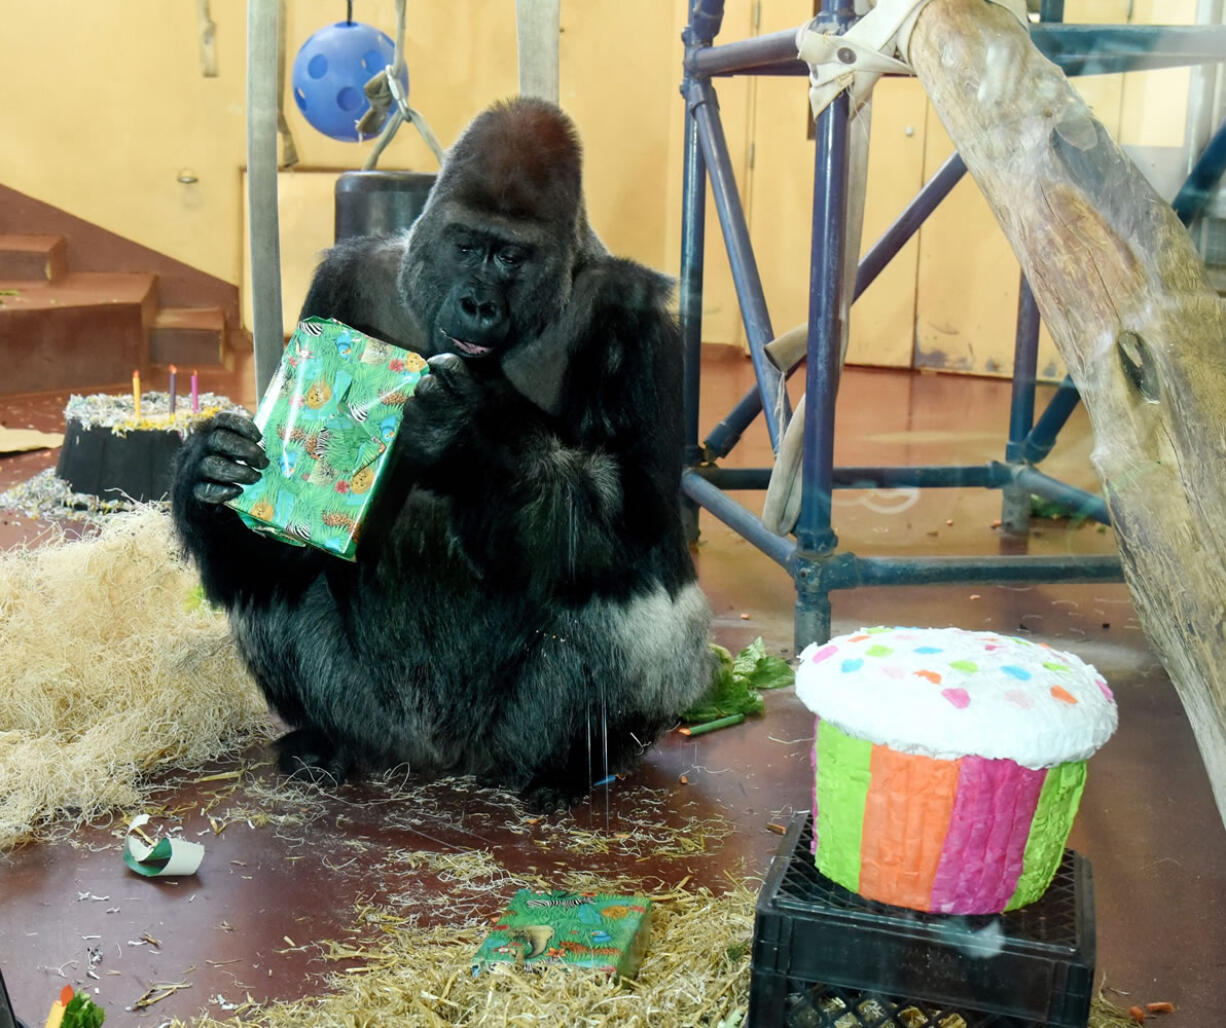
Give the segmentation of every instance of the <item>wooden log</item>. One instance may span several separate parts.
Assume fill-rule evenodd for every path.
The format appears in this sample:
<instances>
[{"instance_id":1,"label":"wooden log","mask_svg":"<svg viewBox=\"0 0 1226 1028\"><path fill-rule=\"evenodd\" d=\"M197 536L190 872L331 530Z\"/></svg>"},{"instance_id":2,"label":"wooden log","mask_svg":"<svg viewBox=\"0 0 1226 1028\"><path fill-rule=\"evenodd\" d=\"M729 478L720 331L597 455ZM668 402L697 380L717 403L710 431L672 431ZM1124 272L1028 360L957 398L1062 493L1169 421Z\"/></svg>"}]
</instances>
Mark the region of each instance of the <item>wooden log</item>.
<instances>
[{"instance_id":1,"label":"wooden log","mask_svg":"<svg viewBox=\"0 0 1226 1028\"><path fill-rule=\"evenodd\" d=\"M920 13L909 41L909 58L947 130L1009 239L1034 290L1042 315L1087 407L1094 433L1093 461L1101 479L1131 594L1148 637L1166 666L1191 722L1221 815L1226 823L1226 305L1209 287L1187 232L1070 86L1062 72L1033 48L1025 28L1006 10L980 0L934 0Z\"/></svg>"}]
</instances>

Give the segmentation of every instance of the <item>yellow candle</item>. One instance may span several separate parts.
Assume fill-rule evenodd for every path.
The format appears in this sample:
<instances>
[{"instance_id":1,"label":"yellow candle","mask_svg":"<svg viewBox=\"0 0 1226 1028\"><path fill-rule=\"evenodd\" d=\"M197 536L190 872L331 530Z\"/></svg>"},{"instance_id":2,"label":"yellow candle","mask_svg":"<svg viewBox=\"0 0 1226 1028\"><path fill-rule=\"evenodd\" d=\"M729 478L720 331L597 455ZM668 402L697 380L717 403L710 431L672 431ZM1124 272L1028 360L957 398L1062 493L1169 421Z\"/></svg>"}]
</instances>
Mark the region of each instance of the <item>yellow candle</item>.
<instances>
[{"instance_id":1,"label":"yellow candle","mask_svg":"<svg viewBox=\"0 0 1226 1028\"><path fill-rule=\"evenodd\" d=\"M61 991L60 999L53 1004L46 1022L44 1028L59 1028L62 1022L67 1005L71 1002L74 993L71 987L66 985Z\"/></svg>"},{"instance_id":2,"label":"yellow candle","mask_svg":"<svg viewBox=\"0 0 1226 1028\"><path fill-rule=\"evenodd\" d=\"M134 405L134 419L139 420L141 416L141 391L139 370L133 371L132 382Z\"/></svg>"}]
</instances>

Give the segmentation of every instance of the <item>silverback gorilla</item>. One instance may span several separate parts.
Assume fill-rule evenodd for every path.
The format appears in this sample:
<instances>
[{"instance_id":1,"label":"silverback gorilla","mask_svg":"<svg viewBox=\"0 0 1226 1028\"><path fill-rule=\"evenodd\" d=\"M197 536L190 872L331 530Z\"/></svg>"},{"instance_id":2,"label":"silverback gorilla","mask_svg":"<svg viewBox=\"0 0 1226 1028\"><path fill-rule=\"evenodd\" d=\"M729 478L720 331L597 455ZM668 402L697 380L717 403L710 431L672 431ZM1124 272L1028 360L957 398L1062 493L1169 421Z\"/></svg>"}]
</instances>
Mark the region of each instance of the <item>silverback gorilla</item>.
<instances>
[{"instance_id":1,"label":"silverback gorilla","mask_svg":"<svg viewBox=\"0 0 1226 1028\"><path fill-rule=\"evenodd\" d=\"M327 316L428 357L431 371L407 403L382 516L364 536L355 563L269 540L247 530L224 504L267 465L253 422L225 413L201 425L182 448L173 494L173 518L212 601L226 607L240 652L272 706L294 730L278 741L282 770L338 780L351 770L405 765L424 774L461 773L519 792L530 805L549 810L588 793L594 775L622 770L706 688L710 678L709 609L697 583L679 517L682 357L678 329L665 308L668 281L633 262L609 256L587 223L582 197L580 148L570 120L549 103L524 98L495 106L478 116L451 150L421 216L406 234L341 243L327 254L316 273L301 315Z\"/></svg>"}]
</instances>

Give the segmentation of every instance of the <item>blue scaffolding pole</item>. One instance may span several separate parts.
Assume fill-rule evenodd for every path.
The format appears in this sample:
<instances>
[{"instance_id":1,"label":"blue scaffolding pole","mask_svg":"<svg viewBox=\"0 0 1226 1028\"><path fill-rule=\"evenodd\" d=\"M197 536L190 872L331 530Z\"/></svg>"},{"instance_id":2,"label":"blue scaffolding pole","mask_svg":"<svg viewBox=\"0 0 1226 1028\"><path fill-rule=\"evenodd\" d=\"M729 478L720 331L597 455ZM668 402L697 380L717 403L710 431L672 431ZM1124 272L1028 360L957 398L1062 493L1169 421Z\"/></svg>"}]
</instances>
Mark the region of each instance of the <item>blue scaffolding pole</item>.
<instances>
[{"instance_id":1,"label":"blue scaffolding pole","mask_svg":"<svg viewBox=\"0 0 1226 1028\"><path fill-rule=\"evenodd\" d=\"M691 0L681 92L686 107L681 258L680 317L686 352L686 469L681 480L689 533L696 537L698 508L704 508L787 570L796 588L795 648L830 638L832 591L872 585L1117 581L1122 573L1117 556L1082 556L864 557L840 550L831 517L834 488L973 487L1001 489L1003 526L1024 532L1033 495L1052 500L1085 518L1109 523L1103 499L1048 476L1033 466L1047 455L1079 399L1074 385L1066 377L1036 420L1035 403L1039 313L1024 278L1020 290L1011 406L1005 460L965 466L839 468L834 465L834 414L841 360L842 260L848 175L849 98L844 93L822 112L816 124L809 320L805 364L806 394L800 516L793 535L776 534L728 492L766 489L770 468L725 469L718 466L758 415L763 413L772 449L777 450L790 416L785 380L800 364L780 373L767 356L764 347L774 337L720 118L713 78L734 75L808 75L808 66L797 58L793 30L715 46L723 15L723 0ZM1226 27L1062 26L1062 0L1045 0L1031 40L1069 74L1095 74L1221 61L1226 53ZM701 442L698 424L706 189L708 180L727 250L757 383ZM861 294L965 174L965 165L955 153L860 261L852 299ZM1190 221L1226 165L1226 126L1209 145L1175 204L1182 218ZM852 0L823 0L818 21L839 33L855 20Z\"/></svg>"}]
</instances>

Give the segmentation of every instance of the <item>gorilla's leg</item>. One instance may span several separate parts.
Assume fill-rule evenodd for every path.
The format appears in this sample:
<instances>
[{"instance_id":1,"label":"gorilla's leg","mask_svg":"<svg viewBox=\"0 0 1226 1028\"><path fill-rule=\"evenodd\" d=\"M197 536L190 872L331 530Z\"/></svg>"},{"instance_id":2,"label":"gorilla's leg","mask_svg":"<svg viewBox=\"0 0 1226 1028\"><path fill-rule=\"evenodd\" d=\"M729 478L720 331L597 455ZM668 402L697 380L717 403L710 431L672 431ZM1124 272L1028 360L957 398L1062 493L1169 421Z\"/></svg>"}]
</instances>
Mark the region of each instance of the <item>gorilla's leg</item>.
<instances>
[{"instance_id":1,"label":"gorilla's leg","mask_svg":"<svg viewBox=\"0 0 1226 1028\"><path fill-rule=\"evenodd\" d=\"M668 725L657 720L640 717L622 719L601 710L598 701L589 712L588 723L575 734L563 760L538 770L519 792L521 799L530 809L546 813L572 808L592 792L595 784L611 776L628 773L636 767L647 748Z\"/></svg>"},{"instance_id":2,"label":"gorilla's leg","mask_svg":"<svg viewBox=\"0 0 1226 1028\"><path fill-rule=\"evenodd\" d=\"M278 753L277 764L282 773L292 777L305 779L320 785L339 785L343 783L354 766L354 761L346 749L333 742L322 730L312 726L294 729L280 738L273 744Z\"/></svg>"}]
</instances>

